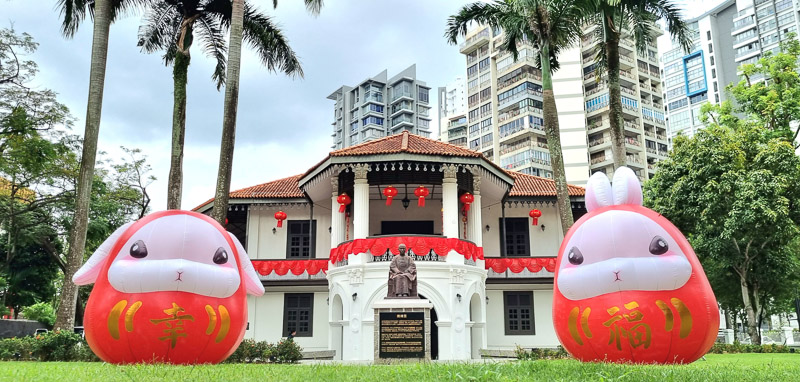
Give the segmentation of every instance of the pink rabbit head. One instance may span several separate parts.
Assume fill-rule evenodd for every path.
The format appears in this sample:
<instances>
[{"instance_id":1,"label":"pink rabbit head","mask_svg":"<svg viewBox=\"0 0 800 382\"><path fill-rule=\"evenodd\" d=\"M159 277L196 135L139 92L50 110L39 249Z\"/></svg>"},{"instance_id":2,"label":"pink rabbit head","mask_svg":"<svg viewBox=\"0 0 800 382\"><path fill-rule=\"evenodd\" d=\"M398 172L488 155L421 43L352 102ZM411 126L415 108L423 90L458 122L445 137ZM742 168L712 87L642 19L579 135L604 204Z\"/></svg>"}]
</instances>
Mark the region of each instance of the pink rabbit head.
<instances>
[{"instance_id":1,"label":"pink rabbit head","mask_svg":"<svg viewBox=\"0 0 800 382\"><path fill-rule=\"evenodd\" d=\"M605 173L596 173L589 179L586 190L586 206L589 213L576 223L562 244L556 283L559 290L568 300L581 300L613 292L628 291L664 291L675 290L686 284L692 273L692 265L682 247L689 244L681 234L669 234L677 231L665 218L642 206L643 199L641 185L633 171L626 167L619 167L613 175L613 187Z\"/></svg>"}]
</instances>

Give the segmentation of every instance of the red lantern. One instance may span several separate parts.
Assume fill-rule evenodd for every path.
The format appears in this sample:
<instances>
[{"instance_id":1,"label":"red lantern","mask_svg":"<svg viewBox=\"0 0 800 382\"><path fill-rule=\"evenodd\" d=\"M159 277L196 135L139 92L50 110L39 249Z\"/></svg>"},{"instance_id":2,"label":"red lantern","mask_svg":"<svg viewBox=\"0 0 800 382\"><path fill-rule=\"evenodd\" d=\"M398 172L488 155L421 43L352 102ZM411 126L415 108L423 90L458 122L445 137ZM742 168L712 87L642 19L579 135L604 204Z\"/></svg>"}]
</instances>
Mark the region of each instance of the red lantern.
<instances>
[{"instance_id":1,"label":"red lantern","mask_svg":"<svg viewBox=\"0 0 800 382\"><path fill-rule=\"evenodd\" d=\"M282 226L282 221L286 219L287 218L287 214L286 213L282 211L279 211L275 213L274 216L277 221L277 228L281 228Z\"/></svg>"},{"instance_id":2,"label":"red lantern","mask_svg":"<svg viewBox=\"0 0 800 382\"><path fill-rule=\"evenodd\" d=\"M464 206L464 211L467 212L469 211L470 205L474 200L474 196L468 192L465 193L460 196L460 202L465 205Z\"/></svg>"},{"instance_id":3,"label":"red lantern","mask_svg":"<svg viewBox=\"0 0 800 382\"><path fill-rule=\"evenodd\" d=\"M419 186L419 187L415 189L414 194L419 198L418 201L418 206L420 207L424 207L425 205L425 197L429 195L429 191L426 187L422 186Z\"/></svg>"},{"instance_id":4,"label":"red lantern","mask_svg":"<svg viewBox=\"0 0 800 382\"><path fill-rule=\"evenodd\" d=\"M536 209L532 209L529 213L529 216L533 219L532 224L533 225L535 226L538 225L538 218L542 216L542 214L540 210Z\"/></svg>"},{"instance_id":5,"label":"red lantern","mask_svg":"<svg viewBox=\"0 0 800 382\"><path fill-rule=\"evenodd\" d=\"M392 202L394 197L398 194L398 192L396 188L392 186L387 186L389 187L384 188L383 193L387 198L386 203L387 206L390 206Z\"/></svg>"},{"instance_id":6,"label":"red lantern","mask_svg":"<svg viewBox=\"0 0 800 382\"><path fill-rule=\"evenodd\" d=\"M340 205L339 211L340 213L344 213L346 209L346 206L350 204L351 203L351 199L346 193L342 193L337 199L337 201Z\"/></svg>"}]
</instances>

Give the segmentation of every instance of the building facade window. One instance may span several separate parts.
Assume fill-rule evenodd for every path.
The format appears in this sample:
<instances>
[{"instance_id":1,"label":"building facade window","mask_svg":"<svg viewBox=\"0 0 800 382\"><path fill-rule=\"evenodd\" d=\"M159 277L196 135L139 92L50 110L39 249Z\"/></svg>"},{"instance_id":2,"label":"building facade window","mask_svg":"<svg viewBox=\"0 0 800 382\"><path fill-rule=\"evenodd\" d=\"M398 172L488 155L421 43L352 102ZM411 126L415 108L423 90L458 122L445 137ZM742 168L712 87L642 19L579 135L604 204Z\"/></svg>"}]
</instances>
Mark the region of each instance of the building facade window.
<instances>
[{"instance_id":1,"label":"building facade window","mask_svg":"<svg viewBox=\"0 0 800 382\"><path fill-rule=\"evenodd\" d=\"M363 124L361 125L365 126L369 124L382 125L383 125L384 119L378 117L370 116L368 117L363 119Z\"/></svg>"},{"instance_id":2,"label":"building facade window","mask_svg":"<svg viewBox=\"0 0 800 382\"><path fill-rule=\"evenodd\" d=\"M478 138L470 141L469 146L470 149L476 149L480 147L480 138Z\"/></svg>"},{"instance_id":3,"label":"building facade window","mask_svg":"<svg viewBox=\"0 0 800 382\"><path fill-rule=\"evenodd\" d=\"M300 220L289 220L287 223L287 244L286 255L287 259L304 258L310 258L314 257L314 242L311 235L311 228L314 228L312 232L316 232L316 221Z\"/></svg>"},{"instance_id":4,"label":"building facade window","mask_svg":"<svg viewBox=\"0 0 800 382\"><path fill-rule=\"evenodd\" d=\"M505 335L534 335L535 333L533 310L533 291L504 291L505 330Z\"/></svg>"},{"instance_id":5,"label":"building facade window","mask_svg":"<svg viewBox=\"0 0 800 382\"><path fill-rule=\"evenodd\" d=\"M710 56L710 65L713 66L715 65L715 61L714 56Z\"/></svg>"},{"instance_id":6,"label":"building facade window","mask_svg":"<svg viewBox=\"0 0 800 382\"><path fill-rule=\"evenodd\" d=\"M296 331L296 337L311 337L313 334L313 307L314 297L313 293L285 293L284 297L283 336L286 337L294 331Z\"/></svg>"},{"instance_id":7,"label":"building facade window","mask_svg":"<svg viewBox=\"0 0 800 382\"><path fill-rule=\"evenodd\" d=\"M501 244L504 248L504 256L511 257L521 257L530 256L529 222L528 218L500 218L500 230L505 232L501 236ZM528 153L533 150L529 150Z\"/></svg>"},{"instance_id":8,"label":"building facade window","mask_svg":"<svg viewBox=\"0 0 800 382\"><path fill-rule=\"evenodd\" d=\"M711 39L711 32L709 31L707 31L706 36L708 38L706 39L710 41Z\"/></svg>"},{"instance_id":9,"label":"building facade window","mask_svg":"<svg viewBox=\"0 0 800 382\"><path fill-rule=\"evenodd\" d=\"M713 53L713 44L709 43L708 45L708 49L709 53Z\"/></svg>"}]
</instances>

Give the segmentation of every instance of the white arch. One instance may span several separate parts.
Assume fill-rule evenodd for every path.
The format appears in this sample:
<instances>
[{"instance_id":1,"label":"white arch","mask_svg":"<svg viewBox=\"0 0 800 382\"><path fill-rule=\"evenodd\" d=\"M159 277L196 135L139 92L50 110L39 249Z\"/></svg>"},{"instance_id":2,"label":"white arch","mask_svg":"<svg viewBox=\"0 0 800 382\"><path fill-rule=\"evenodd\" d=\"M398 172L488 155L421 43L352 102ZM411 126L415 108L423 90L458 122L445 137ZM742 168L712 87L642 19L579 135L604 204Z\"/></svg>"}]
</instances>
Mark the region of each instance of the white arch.
<instances>
[{"instance_id":1,"label":"white arch","mask_svg":"<svg viewBox=\"0 0 800 382\"><path fill-rule=\"evenodd\" d=\"M338 284L334 284L329 291L329 307L328 318L329 322L334 321L333 312L330 304L335 296L339 296L342 302L343 306L342 314L345 320L349 317L350 313L350 304L344 304L345 301L348 301L344 298L348 295L345 290L342 286Z\"/></svg>"}]
</instances>

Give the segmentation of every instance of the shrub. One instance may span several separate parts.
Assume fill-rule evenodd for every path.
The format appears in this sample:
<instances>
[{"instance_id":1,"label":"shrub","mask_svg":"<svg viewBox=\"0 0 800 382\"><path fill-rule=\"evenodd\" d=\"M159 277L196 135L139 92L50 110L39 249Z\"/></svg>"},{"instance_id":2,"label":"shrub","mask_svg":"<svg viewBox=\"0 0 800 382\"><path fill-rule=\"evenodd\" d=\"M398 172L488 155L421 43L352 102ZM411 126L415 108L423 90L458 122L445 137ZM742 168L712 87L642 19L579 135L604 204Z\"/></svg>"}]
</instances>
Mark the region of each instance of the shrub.
<instances>
[{"instance_id":1,"label":"shrub","mask_svg":"<svg viewBox=\"0 0 800 382\"><path fill-rule=\"evenodd\" d=\"M278 363L297 363L302 357L302 348L290 339L279 340L279 343L274 347L274 351L272 354L272 361Z\"/></svg>"},{"instance_id":2,"label":"shrub","mask_svg":"<svg viewBox=\"0 0 800 382\"><path fill-rule=\"evenodd\" d=\"M297 363L302 357L302 348L296 344L293 340L282 340L275 344L268 343L264 341L257 341L250 339L245 339L225 362L228 363L264 363L268 362L279 363Z\"/></svg>"},{"instance_id":3,"label":"shrub","mask_svg":"<svg viewBox=\"0 0 800 382\"><path fill-rule=\"evenodd\" d=\"M714 344L708 353L718 354L735 353L789 353L792 351L790 347L783 345L767 344L769 345L760 345L744 344L737 342L730 344Z\"/></svg>"},{"instance_id":4,"label":"shrub","mask_svg":"<svg viewBox=\"0 0 800 382\"><path fill-rule=\"evenodd\" d=\"M245 339L226 361L228 363L264 363L268 361L272 352L272 346L264 341L258 342L251 339Z\"/></svg>"},{"instance_id":5,"label":"shrub","mask_svg":"<svg viewBox=\"0 0 800 382\"><path fill-rule=\"evenodd\" d=\"M80 335L63 331L55 331L33 336L0 340L0 360L7 361L13 360L28 361L99 361L83 338Z\"/></svg>"},{"instance_id":6,"label":"shrub","mask_svg":"<svg viewBox=\"0 0 800 382\"><path fill-rule=\"evenodd\" d=\"M559 346L555 349L537 348L527 349L517 346L515 351L517 359L524 360L555 359L566 359L571 357L562 346Z\"/></svg>"},{"instance_id":7,"label":"shrub","mask_svg":"<svg viewBox=\"0 0 800 382\"><path fill-rule=\"evenodd\" d=\"M54 324L56 319L55 312L53 308L49 303L41 302L24 308L21 313L27 319L37 321L44 324L51 329Z\"/></svg>"}]
</instances>

